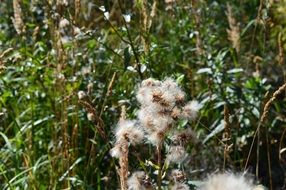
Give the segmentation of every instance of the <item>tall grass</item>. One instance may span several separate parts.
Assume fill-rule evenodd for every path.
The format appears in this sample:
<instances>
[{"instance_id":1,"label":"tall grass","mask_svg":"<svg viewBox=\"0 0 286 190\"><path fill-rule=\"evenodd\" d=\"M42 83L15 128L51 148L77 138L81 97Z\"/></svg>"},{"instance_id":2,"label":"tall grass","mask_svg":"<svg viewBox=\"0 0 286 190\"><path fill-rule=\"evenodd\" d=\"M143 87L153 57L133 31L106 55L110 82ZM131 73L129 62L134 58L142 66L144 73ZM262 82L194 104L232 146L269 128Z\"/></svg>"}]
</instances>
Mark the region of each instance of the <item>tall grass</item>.
<instances>
[{"instance_id":1,"label":"tall grass","mask_svg":"<svg viewBox=\"0 0 286 190\"><path fill-rule=\"evenodd\" d=\"M241 1L237 2L221 1L149 1L145 0L127 1L120 0L106 1L50 1L2 0L0 7L0 181L0 189L116 189L144 182L146 188L156 187L162 189L167 186L175 188L194 188L211 173L218 170L247 171L255 176L255 180L272 189L281 189L285 182L285 85L285 44L285 1ZM116 130L122 107L125 107L125 120L134 120L141 112L141 123L145 118L143 107L150 106L135 99L142 82L150 77L163 81L170 76L185 93L185 100L197 99L203 106L195 122L190 122L187 117L176 120L176 128L180 131L184 129L192 129L191 142L183 145L171 139L174 127L166 128L168 132L164 133L143 129L145 141L134 146L130 146L130 138L123 142L124 156L118 160L110 155L110 150L119 143ZM186 153L187 157L182 164L173 164L174 157L168 156L169 150ZM158 91L153 99L165 105ZM174 112L172 117L186 106L183 101ZM232 179L240 175L232 174L224 177ZM207 179L220 179L212 176ZM128 164L128 169L122 166Z\"/></svg>"}]
</instances>

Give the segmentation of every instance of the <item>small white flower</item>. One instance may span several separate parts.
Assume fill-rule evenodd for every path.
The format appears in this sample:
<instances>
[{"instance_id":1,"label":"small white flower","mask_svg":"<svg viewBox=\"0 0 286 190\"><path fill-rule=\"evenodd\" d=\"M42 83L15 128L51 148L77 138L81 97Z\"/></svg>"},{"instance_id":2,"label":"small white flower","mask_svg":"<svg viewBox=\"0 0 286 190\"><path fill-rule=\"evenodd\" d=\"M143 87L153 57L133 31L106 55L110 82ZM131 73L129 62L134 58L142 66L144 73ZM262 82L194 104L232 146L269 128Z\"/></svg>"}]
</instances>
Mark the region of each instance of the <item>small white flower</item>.
<instances>
[{"instance_id":1,"label":"small white flower","mask_svg":"<svg viewBox=\"0 0 286 190\"><path fill-rule=\"evenodd\" d=\"M104 12L104 18L107 20L109 20L109 16L110 16L109 12Z\"/></svg>"},{"instance_id":2,"label":"small white flower","mask_svg":"<svg viewBox=\"0 0 286 190\"><path fill-rule=\"evenodd\" d=\"M99 9L103 12L107 11L106 10L104 6L100 6Z\"/></svg>"},{"instance_id":3,"label":"small white flower","mask_svg":"<svg viewBox=\"0 0 286 190\"><path fill-rule=\"evenodd\" d=\"M125 14L127 15L123 15L124 18L127 23L129 23L131 20L131 15L129 14Z\"/></svg>"}]
</instances>

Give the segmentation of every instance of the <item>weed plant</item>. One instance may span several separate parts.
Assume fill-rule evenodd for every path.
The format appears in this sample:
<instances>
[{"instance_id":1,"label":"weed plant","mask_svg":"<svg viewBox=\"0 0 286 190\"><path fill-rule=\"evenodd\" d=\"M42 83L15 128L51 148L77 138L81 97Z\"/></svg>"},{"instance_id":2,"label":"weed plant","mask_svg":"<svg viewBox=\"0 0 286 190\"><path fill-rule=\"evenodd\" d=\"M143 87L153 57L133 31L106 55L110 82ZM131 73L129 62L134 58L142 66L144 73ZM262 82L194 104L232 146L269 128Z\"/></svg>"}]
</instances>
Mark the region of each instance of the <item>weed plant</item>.
<instances>
[{"instance_id":1,"label":"weed plant","mask_svg":"<svg viewBox=\"0 0 286 190\"><path fill-rule=\"evenodd\" d=\"M0 8L0 189L114 189L141 186L148 188L193 188L200 185L203 179L210 179L204 184L213 184L211 180L218 181L237 179L249 188L254 186L249 180L236 172L247 173L257 182L272 190L285 188L286 151L285 146L286 123L285 90L285 1L265 1L261 0L235 1L141 0L130 1L116 0L81 0L53 0L1 0ZM178 140L184 133L188 134L185 140ZM198 115L194 114L198 109L202 105ZM228 175L224 171L235 171ZM196 100L200 103L191 102L186 100Z\"/></svg>"}]
</instances>

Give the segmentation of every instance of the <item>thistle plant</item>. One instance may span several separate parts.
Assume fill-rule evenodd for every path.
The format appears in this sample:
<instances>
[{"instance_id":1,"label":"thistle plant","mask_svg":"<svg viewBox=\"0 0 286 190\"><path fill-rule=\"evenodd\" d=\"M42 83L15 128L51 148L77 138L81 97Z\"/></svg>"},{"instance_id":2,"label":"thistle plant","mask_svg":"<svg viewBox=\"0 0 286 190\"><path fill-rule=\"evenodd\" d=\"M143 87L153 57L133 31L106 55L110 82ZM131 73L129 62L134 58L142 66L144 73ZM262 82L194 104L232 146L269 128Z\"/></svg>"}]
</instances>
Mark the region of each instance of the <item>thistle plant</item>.
<instances>
[{"instance_id":1,"label":"thistle plant","mask_svg":"<svg viewBox=\"0 0 286 190\"><path fill-rule=\"evenodd\" d=\"M125 109L123 109L119 122L115 131L116 140L114 146L111 150L111 156L118 158L120 167L118 172L120 177L121 190L130 189L162 189L162 180L168 166L172 164L182 164L188 156L185 147L194 135L193 131L189 128L178 130L178 122L180 119L195 120L201 105L196 101L186 102L186 94L172 78L167 78L163 81L160 81L150 78L142 82L137 92L136 98L140 104L140 108L137 113L137 118L134 120L130 120L126 119ZM155 180L149 179L148 175L141 171L135 171L128 180L128 149L129 145L135 145L141 143L149 144L153 145L156 151L157 158L156 169L157 179L154 185ZM179 177L171 177L173 182L171 186L172 189L190 189L186 184L184 184L185 178L176 179ZM176 172L172 172L170 176L175 176L179 174L184 176L183 172L177 169ZM169 138L171 143L166 144L166 148L164 146L165 138ZM163 149L166 149L167 154L162 156Z\"/></svg>"},{"instance_id":2,"label":"thistle plant","mask_svg":"<svg viewBox=\"0 0 286 190\"><path fill-rule=\"evenodd\" d=\"M208 177L208 178L199 189L200 190L247 190L263 190L265 189L261 186L256 186L254 185L252 180L247 178L245 175L229 173L223 173L219 174L215 174Z\"/></svg>"}]
</instances>

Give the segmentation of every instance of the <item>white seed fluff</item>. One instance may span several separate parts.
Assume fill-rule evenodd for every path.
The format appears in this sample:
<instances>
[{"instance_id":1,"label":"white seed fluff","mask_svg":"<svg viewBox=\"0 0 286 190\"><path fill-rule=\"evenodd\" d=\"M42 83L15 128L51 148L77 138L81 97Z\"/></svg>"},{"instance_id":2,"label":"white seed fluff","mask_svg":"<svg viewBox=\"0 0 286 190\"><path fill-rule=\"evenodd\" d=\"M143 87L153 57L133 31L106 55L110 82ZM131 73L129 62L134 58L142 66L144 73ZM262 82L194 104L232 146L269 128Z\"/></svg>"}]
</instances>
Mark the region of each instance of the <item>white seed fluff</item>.
<instances>
[{"instance_id":1,"label":"white seed fluff","mask_svg":"<svg viewBox=\"0 0 286 190\"><path fill-rule=\"evenodd\" d=\"M254 188L254 186L251 180L247 179L244 175L241 175L229 173L224 173L222 174L216 174L209 177L199 189L200 190L253 190Z\"/></svg>"},{"instance_id":2,"label":"white seed fluff","mask_svg":"<svg viewBox=\"0 0 286 190\"><path fill-rule=\"evenodd\" d=\"M116 129L115 134L117 141L120 141L120 139L127 139L130 143L134 145L139 143L143 140L144 136L144 132L138 127L136 125L136 121L128 120L122 120L124 121L120 121Z\"/></svg>"},{"instance_id":3,"label":"white seed fluff","mask_svg":"<svg viewBox=\"0 0 286 190\"><path fill-rule=\"evenodd\" d=\"M198 102L193 100L193 101L190 102L186 104L183 108L181 116L183 118L193 120L197 118L199 109L201 108L201 106Z\"/></svg>"},{"instance_id":4,"label":"white seed fluff","mask_svg":"<svg viewBox=\"0 0 286 190\"><path fill-rule=\"evenodd\" d=\"M171 188L171 190L189 190L190 189L188 185L184 183L175 183Z\"/></svg>"},{"instance_id":5,"label":"white seed fluff","mask_svg":"<svg viewBox=\"0 0 286 190\"><path fill-rule=\"evenodd\" d=\"M86 97L86 93L83 91L79 91L78 94L78 99L81 100L85 98Z\"/></svg>"},{"instance_id":6,"label":"white seed fluff","mask_svg":"<svg viewBox=\"0 0 286 190\"><path fill-rule=\"evenodd\" d=\"M188 155L184 147L182 146L171 146L169 152L166 157L166 161L170 163L175 163L179 164L185 161L185 160L188 156Z\"/></svg>"}]
</instances>

